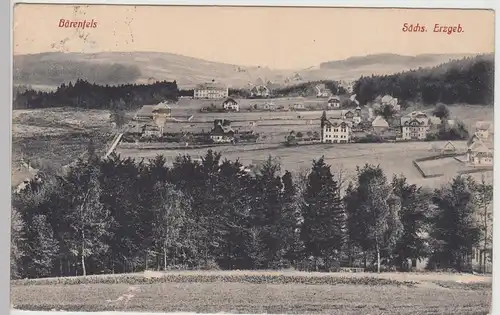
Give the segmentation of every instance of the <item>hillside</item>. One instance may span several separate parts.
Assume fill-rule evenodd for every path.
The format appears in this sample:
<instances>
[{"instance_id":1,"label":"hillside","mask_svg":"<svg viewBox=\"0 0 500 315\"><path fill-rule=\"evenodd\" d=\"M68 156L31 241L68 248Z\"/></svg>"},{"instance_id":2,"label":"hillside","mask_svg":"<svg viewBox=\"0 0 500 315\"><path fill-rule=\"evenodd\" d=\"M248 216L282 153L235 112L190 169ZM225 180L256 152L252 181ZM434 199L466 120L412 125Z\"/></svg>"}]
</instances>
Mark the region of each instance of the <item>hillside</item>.
<instances>
[{"instance_id":1,"label":"hillside","mask_svg":"<svg viewBox=\"0 0 500 315\"><path fill-rule=\"evenodd\" d=\"M288 70L275 70L264 67L247 67L208 61L169 53L147 52L105 52L92 54L52 52L38 54L14 56L13 80L15 85L30 85L34 88L41 89L50 89L67 82L82 79L99 84L144 83L158 80L177 81L181 89L191 88L197 84L215 79L231 87L239 88L246 87L257 82L270 82L274 84L285 86L309 81L330 80L355 80L361 76L393 73L420 67L433 66L446 61L454 56L448 55L421 55L414 57L385 54L360 57L354 57L343 60L323 63L319 67L313 67L300 71Z\"/></svg>"},{"instance_id":2,"label":"hillside","mask_svg":"<svg viewBox=\"0 0 500 315\"><path fill-rule=\"evenodd\" d=\"M365 104L374 100L377 95L389 94L405 102L415 102L427 104L433 104L440 102L447 104L463 103L468 104L493 104L494 84L494 54L486 54L473 57L467 57L446 62L436 66L401 72L390 75L361 77L355 84L354 91L359 102Z\"/></svg>"},{"instance_id":3,"label":"hillside","mask_svg":"<svg viewBox=\"0 0 500 315\"><path fill-rule=\"evenodd\" d=\"M458 59L469 56L473 56L476 54L424 54L413 56L408 56L386 53L388 54L377 54L362 56L356 56L341 60L324 62L320 64L320 69L344 69L348 68L373 67L377 65L392 67L402 67L406 69L422 67L431 67L448 61L451 59Z\"/></svg>"}]
</instances>

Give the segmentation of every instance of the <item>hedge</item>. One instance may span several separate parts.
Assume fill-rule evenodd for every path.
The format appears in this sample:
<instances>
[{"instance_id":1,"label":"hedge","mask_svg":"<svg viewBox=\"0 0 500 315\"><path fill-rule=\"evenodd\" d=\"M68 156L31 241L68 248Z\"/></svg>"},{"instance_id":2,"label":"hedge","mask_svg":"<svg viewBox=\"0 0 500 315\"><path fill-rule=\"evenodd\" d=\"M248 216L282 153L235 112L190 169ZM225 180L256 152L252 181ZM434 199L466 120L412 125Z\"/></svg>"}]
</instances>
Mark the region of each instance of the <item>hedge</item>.
<instances>
[{"instance_id":1,"label":"hedge","mask_svg":"<svg viewBox=\"0 0 500 315\"><path fill-rule=\"evenodd\" d=\"M11 285L17 286L28 285L68 285L91 284L127 284L131 285L146 284L171 283L193 283L230 282L260 284L295 284L318 285L354 285L377 286L385 285L408 286L413 286L418 282L408 281L400 281L367 276L321 276L270 274L257 274L259 275L245 274L215 275L199 274L166 274L156 277L146 277L143 275L128 275L72 277L51 278L29 279L17 280L11 281Z\"/></svg>"}]
</instances>

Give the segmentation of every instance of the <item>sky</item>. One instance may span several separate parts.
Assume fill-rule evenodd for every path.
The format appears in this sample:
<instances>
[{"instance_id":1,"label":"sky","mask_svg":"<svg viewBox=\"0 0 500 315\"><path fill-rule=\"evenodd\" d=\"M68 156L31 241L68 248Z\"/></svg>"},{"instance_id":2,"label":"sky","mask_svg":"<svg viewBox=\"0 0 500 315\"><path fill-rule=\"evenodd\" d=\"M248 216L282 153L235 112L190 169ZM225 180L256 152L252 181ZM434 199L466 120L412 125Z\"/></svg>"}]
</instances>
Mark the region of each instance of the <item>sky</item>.
<instances>
[{"instance_id":1,"label":"sky","mask_svg":"<svg viewBox=\"0 0 500 315\"><path fill-rule=\"evenodd\" d=\"M494 49L494 12L486 10L438 9L304 8L272 7L230 7L85 5L17 4L14 10L13 46L14 54L31 54L45 52L76 52L89 53L109 51L149 51L173 53L213 61L245 66L259 66L277 69L296 69L316 66L322 62L379 53L410 55L433 53L491 53ZM80 29L59 27L60 19L73 21L94 20L97 24L95 28ZM464 32L449 34L432 32L436 23L445 26L461 26ZM404 23L425 25L428 32L402 32Z\"/></svg>"}]
</instances>

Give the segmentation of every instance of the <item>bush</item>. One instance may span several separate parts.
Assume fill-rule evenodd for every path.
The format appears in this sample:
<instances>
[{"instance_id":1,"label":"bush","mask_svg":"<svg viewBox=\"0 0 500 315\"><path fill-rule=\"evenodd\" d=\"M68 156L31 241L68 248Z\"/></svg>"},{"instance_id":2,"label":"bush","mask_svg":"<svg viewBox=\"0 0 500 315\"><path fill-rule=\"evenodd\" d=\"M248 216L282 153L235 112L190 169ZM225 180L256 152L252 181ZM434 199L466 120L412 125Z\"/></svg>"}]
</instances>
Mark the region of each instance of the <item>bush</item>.
<instances>
[{"instance_id":1,"label":"bush","mask_svg":"<svg viewBox=\"0 0 500 315\"><path fill-rule=\"evenodd\" d=\"M407 281L399 281L368 276L356 277L347 276L343 277L308 274L304 275L288 275L277 273L239 273L235 272L226 274L183 274L167 273L154 277L147 277L135 274L136 275L127 274L119 275L56 278L16 280L11 282L12 285L70 285L93 284L127 284L131 285L146 284L169 283L209 283L218 282L241 283L264 284L295 284L318 285L357 285L378 286L385 285L408 286L414 286L417 282Z\"/></svg>"}]
</instances>

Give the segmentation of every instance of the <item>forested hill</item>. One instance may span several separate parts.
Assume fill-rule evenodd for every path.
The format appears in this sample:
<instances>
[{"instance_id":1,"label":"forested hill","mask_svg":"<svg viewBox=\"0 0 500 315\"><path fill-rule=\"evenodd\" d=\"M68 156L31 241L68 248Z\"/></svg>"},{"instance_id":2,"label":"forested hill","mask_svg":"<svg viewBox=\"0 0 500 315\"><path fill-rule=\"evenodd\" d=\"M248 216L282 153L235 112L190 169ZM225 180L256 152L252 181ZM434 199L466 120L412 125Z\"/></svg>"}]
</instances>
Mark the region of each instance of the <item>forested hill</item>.
<instances>
[{"instance_id":1,"label":"forested hill","mask_svg":"<svg viewBox=\"0 0 500 315\"><path fill-rule=\"evenodd\" d=\"M372 101L379 95L389 94L403 101L421 102L425 104L433 104L440 102L447 104L459 103L476 104L492 104L494 96L494 60L493 53L474 57L469 57L444 63L435 67L423 68L389 75L362 77L355 83L354 90L360 103L365 104Z\"/></svg>"}]
</instances>

